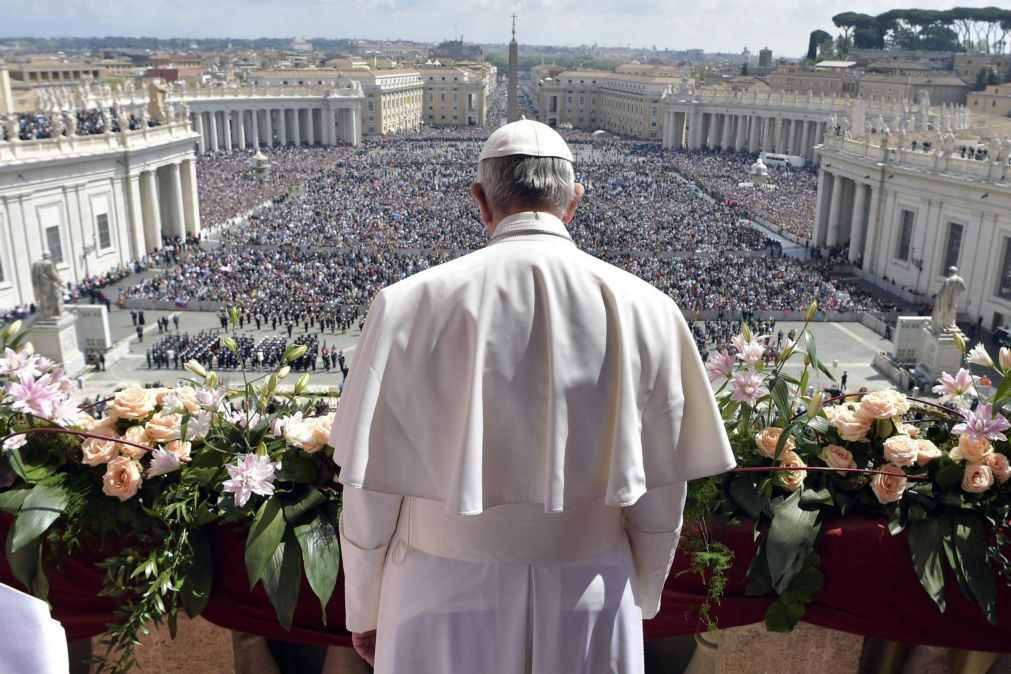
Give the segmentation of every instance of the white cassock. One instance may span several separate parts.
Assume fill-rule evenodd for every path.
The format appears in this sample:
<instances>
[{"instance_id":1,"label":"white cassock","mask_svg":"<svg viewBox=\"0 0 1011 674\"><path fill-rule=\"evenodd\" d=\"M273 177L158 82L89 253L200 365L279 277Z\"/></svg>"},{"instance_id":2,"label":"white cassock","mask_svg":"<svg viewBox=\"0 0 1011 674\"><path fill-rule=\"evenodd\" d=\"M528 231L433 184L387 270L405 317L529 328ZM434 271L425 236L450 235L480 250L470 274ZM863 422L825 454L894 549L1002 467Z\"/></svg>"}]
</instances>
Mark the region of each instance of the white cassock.
<instances>
[{"instance_id":1,"label":"white cassock","mask_svg":"<svg viewBox=\"0 0 1011 674\"><path fill-rule=\"evenodd\" d=\"M0 674L66 674L69 670L69 659L65 632L61 624L51 617L49 606L45 602L0 582L0 663Z\"/></svg>"},{"instance_id":2,"label":"white cassock","mask_svg":"<svg viewBox=\"0 0 1011 674\"><path fill-rule=\"evenodd\" d=\"M341 531L348 629L357 633L377 629L377 673L553 674L643 671L641 619L655 616L680 533L686 481L727 471L736 465L690 329L673 301L644 281L578 250L558 217L530 211L502 219L487 247L382 289L371 306L335 420L331 440L345 489Z\"/></svg>"}]
</instances>

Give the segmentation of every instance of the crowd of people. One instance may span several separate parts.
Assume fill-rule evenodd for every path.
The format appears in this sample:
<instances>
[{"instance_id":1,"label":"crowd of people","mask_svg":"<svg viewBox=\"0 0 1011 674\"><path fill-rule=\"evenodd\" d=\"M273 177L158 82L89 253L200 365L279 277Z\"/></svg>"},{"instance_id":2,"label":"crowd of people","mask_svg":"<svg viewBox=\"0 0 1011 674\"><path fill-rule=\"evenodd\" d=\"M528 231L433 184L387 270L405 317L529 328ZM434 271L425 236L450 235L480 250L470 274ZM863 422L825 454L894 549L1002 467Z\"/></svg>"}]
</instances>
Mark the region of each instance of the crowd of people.
<instances>
[{"instance_id":1,"label":"crowd of people","mask_svg":"<svg viewBox=\"0 0 1011 674\"><path fill-rule=\"evenodd\" d=\"M289 337L300 328L345 329L358 320L379 288L485 245L488 236L467 189L475 177L476 158L485 130L426 129L418 134L368 138L358 147L264 149L272 163L273 178L263 183L250 176L248 151L203 156L198 166L202 219L206 224L224 223L267 203L236 225L222 228L214 245L179 247L164 274L149 277L129 290L127 297L137 300L203 301L241 307L249 323L287 326ZM795 234L810 233L815 191L815 176L807 170L769 169L777 191L738 190L736 181L746 179L753 157L663 151L657 144L596 139L584 132L568 132L586 195L569 230L582 249L644 278L675 298L686 312L713 310L804 310L815 297L827 311L889 310L893 307L854 286L830 277L830 260L802 260L783 256L780 243L746 222L753 212Z\"/></svg>"},{"instance_id":2,"label":"crowd of people","mask_svg":"<svg viewBox=\"0 0 1011 674\"><path fill-rule=\"evenodd\" d=\"M750 180L749 172L756 159L754 154L723 153L704 151L678 151L668 156L679 172L695 182L716 198L740 209L747 219L759 219L781 230L782 235L801 243L811 238L816 214L817 176L811 169L772 165L767 165L768 173L767 184L774 185L775 189L756 188L748 184Z\"/></svg>"},{"instance_id":3,"label":"crowd of people","mask_svg":"<svg viewBox=\"0 0 1011 674\"><path fill-rule=\"evenodd\" d=\"M69 136L73 130L73 135L81 136L102 134L107 132L118 133L124 124L132 131L142 128L145 124L150 127L159 125L160 121L139 117L131 112L114 108L107 109L95 108L83 110L47 113L8 113L0 127L0 140L9 141L15 136L20 141L54 138L58 136Z\"/></svg>"}]
</instances>

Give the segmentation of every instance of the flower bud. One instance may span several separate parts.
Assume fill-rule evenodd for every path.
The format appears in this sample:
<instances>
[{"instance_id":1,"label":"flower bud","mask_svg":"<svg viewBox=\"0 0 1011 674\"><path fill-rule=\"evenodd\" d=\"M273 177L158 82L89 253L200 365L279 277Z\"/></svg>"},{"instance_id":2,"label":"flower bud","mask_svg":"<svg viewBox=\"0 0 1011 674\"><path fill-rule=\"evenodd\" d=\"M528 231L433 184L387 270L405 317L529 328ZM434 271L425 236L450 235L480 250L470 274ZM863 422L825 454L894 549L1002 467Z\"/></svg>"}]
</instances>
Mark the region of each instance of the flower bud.
<instances>
[{"instance_id":1,"label":"flower bud","mask_svg":"<svg viewBox=\"0 0 1011 674\"><path fill-rule=\"evenodd\" d=\"M229 337L223 338L223 346L233 352L238 354L238 345L234 338Z\"/></svg>"},{"instance_id":2,"label":"flower bud","mask_svg":"<svg viewBox=\"0 0 1011 674\"><path fill-rule=\"evenodd\" d=\"M287 377L291 370L291 367L286 365L281 368L277 371L277 375L279 379L283 379Z\"/></svg>"},{"instance_id":3,"label":"flower bud","mask_svg":"<svg viewBox=\"0 0 1011 674\"><path fill-rule=\"evenodd\" d=\"M207 374L206 383L208 387L212 388L216 388L218 383L218 375L212 371Z\"/></svg>"},{"instance_id":4,"label":"flower bud","mask_svg":"<svg viewBox=\"0 0 1011 674\"><path fill-rule=\"evenodd\" d=\"M296 360L303 356L307 351L307 346L300 344L292 344L287 347L282 358L282 362L288 362Z\"/></svg>"},{"instance_id":5,"label":"flower bud","mask_svg":"<svg viewBox=\"0 0 1011 674\"><path fill-rule=\"evenodd\" d=\"M999 351L999 364L1002 371L1006 371L1011 369L1011 350L1007 347L1001 347Z\"/></svg>"},{"instance_id":6,"label":"flower bud","mask_svg":"<svg viewBox=\"0 0 1011 674\"><path fill-rule=\"evenodd\" d=\"M811 322L816 318L818 310L818 300L813 300L809 306L806 312L805 319L806 322Z\"/></svg>"},{"instance_id":7,"label":"flower bud","mask_svg":"<svg viewBox=\"0 0 1011 674\"><path fill-rule=\"evenodd\" d=\"M229 319L232 325L238 325L241 312L241 307L230 307L228 310Z\"/></svg>"},{"instance_id":8,"label":"flower bud","mask_svg":"<svg viewBox=\"0 0 1011 674\"><path fill-rule=\"evenodd\" d=\"M309 383L310 377L309 373L306 373L299 377L296 383L294 388L294 392L296 395L301 393L305 391Z\"/></svg>"},{"instance_id":9,"label":"flower bud","mask_svg":"<svg viewBox=\"0 0 1011 674\"><path fill-rule=\"evenodd\" d=\"M750 329L746 322L742 321L741 328L741 334L745 340L750 342L752 338L752 334Z\"/></svg>"},{"instance_id":10,"label":"flower bud","mask_svg":"<svg viewBox=\"0 0 1011 674\"><path fill-rule=\"evenodd\" d=\"M818 391L811 399L807 412L807 416L812 419L819 414L823 407L824 392Z\"/></svg>"},{"instance_id":11,"label":"flower bud","mask_svg":"<svg viewBox=\"0 0 1011 674\"><path fill-rule=\"evenodd\" d=\"M22 350L29 355L34 355L35 351L34 345L29 341L24 343Z\"/></svg>"},{"instance_id":12,"label":"flower bud","mask_svg":"<svg viewBox=\"0 0 1011 674\"><path fill-rule=\"evenodd\" d=\"M966 346L964 338L960 332L954 331L952 333L953 340L960 352L964 355L966 351Z\"/></svg>"},{"instance_id":13,"label":"flower bud","mask_svg":"<svg viewBox=\"0 0 1011 674\"><path fill-rule=\"evenodd\" d=\"M9 326L4 330L3 336L5 339L12 337L18 333L21 329L22 321L20 320L16 320Z\"/></svg>"},{"instance_id":14,"label":"flower bud","mask_svg":"<svg viewBox=\"0 0 1011 674\"><path fill-rule=\"evenodd\" d=\"M184 364L184 368L199 378L204 378L208 375L206 370L196 359L191 359Z\"/></svg>"}]
</instances>

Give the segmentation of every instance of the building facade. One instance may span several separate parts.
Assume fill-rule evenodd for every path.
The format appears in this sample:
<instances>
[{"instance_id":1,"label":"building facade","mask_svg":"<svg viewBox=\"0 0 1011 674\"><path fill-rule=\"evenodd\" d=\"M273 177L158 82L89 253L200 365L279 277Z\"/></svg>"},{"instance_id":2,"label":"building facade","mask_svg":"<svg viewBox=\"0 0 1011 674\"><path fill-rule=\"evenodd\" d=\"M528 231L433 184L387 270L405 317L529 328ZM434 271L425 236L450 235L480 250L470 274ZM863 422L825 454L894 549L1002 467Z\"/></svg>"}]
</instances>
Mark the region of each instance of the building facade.
<instances>
[{"instance_id":1,"label":"building facade","mask_svg":"<svg viewBox=\"0 0 1011 674\"><path fill-rule=\"evenodd\" d=\"M119 266L161 247L165 238L200 234L200 222L196 178L195 135L184 118L154 127L116 133L0 143L0 307L24 306L35 301L29 267L48 249L64 282L75 283Z\"/></svg>"},{"instance_id":2,"label":"building facade","mask_svg":"<svg viewBox=\"0 0 1011 674\"><path fill-rule=\"evenodd\" d=\"M967 108L972 112L1000 116L1011 117L1011 83L1006 84L989 86L983 92L973 92L968 95Z\"/></svg>"},{"instance_id":3,"label":"building facade","mask_svg":"<svg viewBox=\"0 0 1011 674\"><path fill-rule=\"evenodd\" d=\"M1006 140L987 162L963 159L950 148L929 153L913 152L905 148L883 147L830 135L817 150L821 158L814 240L819 247L844 247L850 260L861 264L864 272L929 299L940 289L949 267L956 266L968 285L958 311L970 323L979 319L991 329L1007 323L1011 313L1011 167L1008 163L1011 141Z\"/></svg>"},{"instance_id":4,"label":"building facade","mask_svg":"<svg viewBox=\"0 0 1011 674\"><path fill-rule=\"evenodd\" d=\"M483 126L486 122L490 96L495 84L494 70L480 67L444 66L427 64L416 68L422 79L424 89L423 112L423 122L428 125L476 125Z\"/></svg>"}]
</instances>

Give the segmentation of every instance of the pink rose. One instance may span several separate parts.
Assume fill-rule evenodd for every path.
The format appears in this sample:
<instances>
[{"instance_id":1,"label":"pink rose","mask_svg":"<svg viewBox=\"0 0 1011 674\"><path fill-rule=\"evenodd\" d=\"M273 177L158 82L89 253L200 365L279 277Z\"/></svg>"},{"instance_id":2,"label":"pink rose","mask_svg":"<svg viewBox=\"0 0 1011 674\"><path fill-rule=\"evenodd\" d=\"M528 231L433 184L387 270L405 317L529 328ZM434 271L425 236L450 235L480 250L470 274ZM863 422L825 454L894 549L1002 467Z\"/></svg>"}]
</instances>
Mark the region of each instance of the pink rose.
<instances>
[{"instance_id":1,"label":"pink rose","mask_svg":"<svg viewBox=\"0 0 1011 674\"><path fill-rule=\"evenodd\" d=\"M994 475L990 466L983 462L976 462L967 464L961 485L963 490L970 493L981 493L986 491L994 484Z\"/></svg>"},{"instance_id":2,"label":"pink rose","mask_svg":"<svg viewBox=\"0 0 1011 674\"><path fill-rule=\"evenodd\" d=\"M139 425L135 425L126 429L122 437L125 441L141 445L146 445L148 441L143 426ZM117 443L117 447L120 454L135 460L144 456L148 451L133 444Z\"/></svg>"},{"instance_id":3,"label":"pink rose","mask_svg":"<svg viewBox=\"0 0 1011 674\"><path fill-rule=\"evenodd\" d=\"M918 439L916 443L918 454L916 461L918 466L925 466L935 460L941 458L942 454L941 450L931 441L924 439Z\"/></svg>"},{"instance_id":4,"label":"pink rose","mask_svg":"<svg viewBox=\"0 0 1011 674\"><path fill-rule=\"evenodd\" d=\"M196 390L191 386L182 386L171 390L177 404L177 408L169 411L179 412L184 411L194 413L201 408L196 396Z\"/></svg>"},{"instance_id":5,"label":"pink rose","mask_svg":"<svg viewBox=\"0 0 1011 674\"><path fill-rule=\"evenodd\" d=\"M1011 479L1011 464L1008 459L1004 454L994 452L986 456L985 460L987 465L990 467L996 480L1002 484Z\"/></svg>"},{"instance_id":6,"label":"pink rose","mask_svg":"<svg viewBox=\"0 0 1011 674\"><path fill-rule=\"evenodd\" d=\"M119 498L122 502L134 496L137 492L142 481L139 466L136 462L129 458L120 456L109 462L103 480L103 491L106 495Z\"/></svg>"},{"instance_id":7,"label":"pink rose","mask_svg":"<svg viewBox=\"0 0 1011 674\"><path fill-rule=\"evenodd\" d=\"M919 436L920 431L918 427L912 424L898 424L895 429L897 433L907 435L912 438L917 439Z\"/></svg>"},{"instance_id":8,"label":"pink rose","mask_svg":"<svg viewBox=\"0 0 1011 674\"><path fill-rule=\"evenodd\" d=\"M182 420L182 415L174 413L157 413L148 422L145 427L145 435L148 441L152 443L164 444L172 440L179 439Z\"/></svg>"},{"instance_id":9,"label":"pink rose","mask_svg":"<svg viewBox=\"0 0 1011 674\"><path fill-rule=\"evenodd\" d=\"M905 435L895 435L887 439L884 443L884 448L883 453L886 460L898 466L911 466L915 464L919 455L918 441L911 438Z\"/></svg>"},{"instance_id":10,"label":"pink rose","mask_svg":"<svg viewBox=\"0 0 1011 674\"><path fill-rule=\"evenodd\" d=\"M906 487L907 481L903 469L897 466L891 464L887 464L879 469L887 474L875 474L871 482L871 489L881 504L886 504L900 500Z\"/></svg>"},{"instance_id":11,"label":"pink rose","mask_svg":"<svg viewBox=\"0 0 1011 674\"><path fill-rule=\"evenodd\" d=\"M165 449L175 455L178 460L183 463L189 463L191 458L191 443L187 441L173 440L164 445Z\"/></svg>"},{"instance_id":12,"label":"pink rose","mask_svg":"<svg viewBox=\"0 0 1011 674\"><path fill-rule=\"evenodd\" d=\"M893 390L885 390L868 393L862 397L856 414L868 420L881 420L899 417L908 412L909 406L908 400L905 395Z\"/></svg>"},{"instance_id":13,"label":"pink rose","mask_svg":"<svg viewBox=\"0 0 1011 674\"><path fill-rule=\"evenodd\" d=\"M141 420L154 411L156 400L150 390L137 386L133 386L117 393L109 405L110 414L116 418L131 420Z\"/></svg>"},{"instance_id":14,"label":"pink rose","mask_svg":"<svg viewBox=\"0 0 1011 674\"><path fill-rule=\"evenodd\" d=\"M82 461L85 465L96 466L108 463L119 455L118 447L118 443L112 440L106 440L95 438L88 438L82 443L81 448L83 457Z\"/></svg>"},{"instance_id":15,"label":"pink rose","mask_svg":"<svg viewBox=\"0 0 1011 674\"><path fill-rule=\"evenodd\" d=\"M755 437L756 444L761 454L768 458L775 458L777 445L783 433L783 429L775 427L766 427L759 433ZM784 452L793 450L795 447L795 442L793 438L788 438L784 446Z\"/></svg>"},{"instance_id":16,"label":"pink rose","mask_svg":"<svg viewBox=\"0 0 1011 674\"><path fill-rule=\"evenodd\" d=\"M953 460L963 460L972 463L982 462L989 454L993 453L993 448L989 440L985 438L980 438L977 440L973 441L967 433L959 437L959 443L957 447L951 450L950 455Z\"/></svg>"},{"instance_id":17,"label":"pink rose","mask_svg":"<svg viewBox=\"0 0 1011 674\"><path fill-rule=\"evenodd\" d=\"M792 470L784 473L782 472L777 473L782 483L783 488L791 492L795 491L801 487L806 479L807 471L803 470ZM801 459L794 451L784 451L781 455L779 465L785 468L805 468L806 464Z\"/></svg>"},{"instance_id":18,"label":"pink rose","mask_svg":"<svg viewBox=\"0 0 1011 674\"><path fill-rule=\"evenodd\" d=\"M838 445L831 444L824 449L821 455L822 460L830 467L837 468L856 468L856 464L854 460L852 452Z\"/></svg>"}]
</instances>

